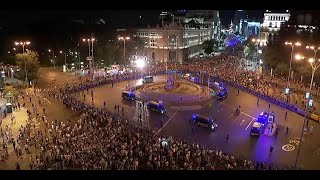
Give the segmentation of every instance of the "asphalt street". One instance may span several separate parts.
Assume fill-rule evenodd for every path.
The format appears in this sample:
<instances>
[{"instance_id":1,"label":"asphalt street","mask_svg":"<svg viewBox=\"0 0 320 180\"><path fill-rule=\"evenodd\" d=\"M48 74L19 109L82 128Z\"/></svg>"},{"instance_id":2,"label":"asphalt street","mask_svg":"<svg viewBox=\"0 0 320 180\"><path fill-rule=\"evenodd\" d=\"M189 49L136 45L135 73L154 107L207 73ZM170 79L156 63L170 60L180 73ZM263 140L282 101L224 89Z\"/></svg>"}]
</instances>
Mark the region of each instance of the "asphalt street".
<instances>
[{"instance_id":1,"label":"asphalt street","mask_svg":"<svg viewBox=\"0 0 320 180\"><path fill-rule=\"evenodd\" d=\"M237 88L229 87L229 96L222 101L214 99L207 103L202 105L201 109L188 111L175 110L167 106L168 112L162 115L152 111L144 110L144 117L142 121L138 121L137 115L138 107L135 102L129 102L121 99L121 93L129 82L123 82L115 83L113 87L110 85L101 86L93 89L94 105L103 108L103 102L106 101L106 108L115 112L114 106L119 104L120 108L119 114L122 114L121 108L124 107L124 115L133 121L147 127L154 129L160 134L170 135L177 139L185 140L191 143L194 142L205 145L210 148L216 148L237 155L242 155L249 159L260 161L271 162L282 165L294 165L297 152L302 125L303 117L292 112L288 111L287 119L285 120L285 115L286 109L270 104L271 107L269 111L274 113L276 117L275 121L280 129L278 137L262 135L258 137L250 137L250 130L255 120L262 111L268 111L269 102L263 100L259 100L259 105L257 105L258 98L240 90L239 96ZM309 126L313 126L313 131L304 135L303 142L301 147L298 165L305 169L320 169L320 142L318 141L320 125L310 120ZM191 116L195 113L215 118L219 126L217 130L213 132L203 128L198 127L191 123ZM92 104L90 89L89 93L83 92L77 95L80 100L85 100L87 103ZM242 113L239 116L235 115L235 108L240 104ZM154 82L163 81L164 76L159 76L154 78ZM274 147L272 156L269 156L269 151L270 146ZM225 140L228 133L230 137L228 144ZM137 80L136 85L141 84L141 80ZM287 126L289 129L288 134L285 133ZM192 127L194 127L194 133L192 133ZM86 94L85 99L82 94Z\"/></svg>"}]
</instances>

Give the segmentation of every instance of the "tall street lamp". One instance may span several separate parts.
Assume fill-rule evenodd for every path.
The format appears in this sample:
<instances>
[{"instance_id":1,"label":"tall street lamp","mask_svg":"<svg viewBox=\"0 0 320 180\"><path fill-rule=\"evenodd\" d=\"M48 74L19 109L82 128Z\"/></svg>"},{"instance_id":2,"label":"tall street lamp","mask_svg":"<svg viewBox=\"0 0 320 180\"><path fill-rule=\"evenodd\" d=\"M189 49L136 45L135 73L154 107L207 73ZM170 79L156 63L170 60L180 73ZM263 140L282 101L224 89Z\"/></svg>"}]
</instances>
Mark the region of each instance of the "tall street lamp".
<instances>
[{"instance_id":1,"label":"tall street lamp","mask_svg":"<svg viewBox=\"0 0 320 180\"><path fill-rule=\"evenodd\" d=\"M125 44L126 46L126 41L131 39L129 38L131 37L120 37L118 38L119 42L121 39L124 43L124 53L123 57L126 68L128 64L127 65L126 56L126 48Z\"/></svg>"},{"instance_id":2,"label":"tall street lamp","mask_svg":"<svg viewBox=\"0 0 320 180\"><path fill-rule=\"evenodd\" d=\"M24 56L24 49L25 45L28 45L32 43L28 41L24 41L26 42L17 42L13 43L17 46L20 46L18 45L22 46L23 51L22 52ZM28 80L27 71L26 60L23 55L24 60L25 72L25 80L27 83L28 86Z\"/></svg>"},{"instance_id":3,"label":"tall street lamp","mask_svg":"<svg viewBox=\"0 0 320 180\"><path fill-rule=\"evenodd\" d=\"M293 55L294 47L297 46L301 46L301 43L299 42L294 43L290 42L285 42L285 45L287 45L291 46L291 56L290 60L289 71L287 79L287 88L289 88L290 78L291 71L292 65ZM288 99L288 93L287 95L287 101Z\"/></svg>"},{"instance_id":4,"label":"tall street lamp","mask_svg":"<svg viewBox=\"0 0 320 180\"><path fill-rule=\"evenodd\" d=\"M308 123L305 123L309 120L307 120L307 116L309 108L309 103L311 99L311 93L314 77L316 71L320 66L320 59L309 58L308 61L310 63L312 70L312 74L309 89L310 90L306 93L309 95L306 95L307 101L304 114L304 119L302 128L300 137L300 141L299 144L296 158L295 163L295 167L297 167L298 158L300 153L300 149L302 142L303 135L306 127L307 130ZM305 59L305 57L297 55L296 58L299 59ZM315 53L314 57L316 57L316 50Z\"/></svg>"},{"instance_id":5,"label":"tall street lamp","mask_svg":"<svg viewBox=\"0 0 320 180\"><path fill-rule=\"evenodd\" d=\"M53 50L49 49L48 50L49 53L52 51L53 57L52 58L52 62L54 66L55 69L55 58L54 51ZM50 53L49 56L50 58Z\"/></svg>"},{"instance_id":6,"label":"tall street lamp","mask_svg":"<svg viewBox=\"0 0 320 180\"><path fill-rule=\"evenodd\" d=\"M67 56L65 52L61 51L60 50L60 54L64 53L65 66L66 64L67 66L66 56Z\"/></svg>"},{"instance_id":7,"label":"tall street lamp","mask_svg":"<svg viewBox=\"0 0 320 180\"><path fill-rule=\"evenodd\" d=\"M90 63L90 69L94 74L94 63L93 50L93 46L94 48L93 44L95 40L95 38L90 38L92 39L83 39L83 42L88 42L88 57L91 58Z\"/></svg>"},{"instance_id":8,"label":"tall street lamp","mask_svg":"<svg viewBox=\"0 0 320 180\"><path fill-rule=\"evenodd\" d=\"M259 44L261 40L260 39L256 39L254 38L253 37L252 42L254 42L256 46L256 52L257 58L256 63L257 65L259 58L260 60L259 55Z\"/></svg>"}]
</instances>

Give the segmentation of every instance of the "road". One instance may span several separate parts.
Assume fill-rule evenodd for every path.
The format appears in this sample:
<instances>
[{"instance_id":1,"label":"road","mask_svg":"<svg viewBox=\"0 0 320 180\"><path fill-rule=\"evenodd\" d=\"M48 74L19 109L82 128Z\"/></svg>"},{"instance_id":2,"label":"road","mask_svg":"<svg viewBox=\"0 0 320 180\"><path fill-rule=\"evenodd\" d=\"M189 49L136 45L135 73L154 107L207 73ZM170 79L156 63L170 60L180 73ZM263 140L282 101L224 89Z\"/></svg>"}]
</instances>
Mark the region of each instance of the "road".
<instances>
[{"instance_id":1,"label":"road","mask_svg":"<svg viewBox=\"0 0 320 180\"><path fill-rule=\"evenodd\" d=\"M276 122L280 129L278 137L262 135L259 137L250 137L250 129L257 116L263 111L267 111L269 103L263 100L259 100L259 106L257 106L257 97L242 91L237 95L237 89L233 87L229 87L229 95L227 99L220 101L214 99L204 105L199 110L185 111L177 110L167 107L168 112L163 115L153 112L145 111L145 118L141 123L137 119L138 109L135 102L128 102L121 99L121 92L125 89L127 82L114 83L114 88L110 85L101 86L93 89L94 105L102 108L104 100L109 110L114 111L114 105L120 105L120 115L122 106L125 108L124 115L136 122L155 130L160 134L170 135L177 139L185 140L191 143L195 142L201 144L205 145L210 148L217 148L236 155L244 155L247 159L258 161L271 162L282 165L294 165L302 126L303 117L292 112L288 111L287 120L284 119L286 110L271 103L270 111L273 111L276 117ZM320 137L320 125L310 120L309 126L313 126L313 132L305 135L299 158L299 166L305 169L320 169L320 164L318 163L320 159L320 143L317 138ZM206 129L198 127L191 123L190 118L193 113L196 113L215 118L219 126L216 132L211 132ZM89 92L84 99L82 94L77 98L84 100L88 103L92 103L89 90ZM234 116L235 108L237 105L241 105L242 113L238 116ZM269 150L270 146L274 146L273 155L269 158ZM284 145L296 148L293 150L282 150ZM159 76L155 78L155 82L162 80L164 77ZM229 143L226 143L226 134L230 135ZM289 132L286 136L285 130L288 125ZM192 133L192 127L195 127L195 134ZM141 79L137 84L141 84Z\"/></svg>"}]
</instances>

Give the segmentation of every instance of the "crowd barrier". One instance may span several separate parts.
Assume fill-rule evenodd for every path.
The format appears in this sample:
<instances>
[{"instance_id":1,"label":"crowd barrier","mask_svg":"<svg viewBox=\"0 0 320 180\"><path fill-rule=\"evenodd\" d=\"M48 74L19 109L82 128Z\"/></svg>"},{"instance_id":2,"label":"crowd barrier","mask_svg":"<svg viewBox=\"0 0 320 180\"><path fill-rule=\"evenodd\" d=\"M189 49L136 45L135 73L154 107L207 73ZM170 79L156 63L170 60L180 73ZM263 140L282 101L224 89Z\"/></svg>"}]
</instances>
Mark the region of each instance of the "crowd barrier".
<instances>
[{"instance_id":1,"label":"crowd barrier","mask_svg":"<svg viewBox=\"0 0 320 180\"><path fill-rule=\"evenodd\" d=\"M305 110L300 108L296 105L289 103L283 101L279 99L273 98L269 96L253 90L249 89L246 87L239 85L234 82L227 80L221 78L217 76L211 76L215 81L222 82L225 84L227 84L237 88L241 90L249 93L267 101L286 109L303 116L305 115ZM312 114L308 113L307 116L308 118L318 122L320 122L320 117L314 114ZM200 72L193 71L190 71L188 72L200 74L198 73ZM197 84L200 84L199 80L198 82L194 82Z\"/></svg>"}]
</instances>

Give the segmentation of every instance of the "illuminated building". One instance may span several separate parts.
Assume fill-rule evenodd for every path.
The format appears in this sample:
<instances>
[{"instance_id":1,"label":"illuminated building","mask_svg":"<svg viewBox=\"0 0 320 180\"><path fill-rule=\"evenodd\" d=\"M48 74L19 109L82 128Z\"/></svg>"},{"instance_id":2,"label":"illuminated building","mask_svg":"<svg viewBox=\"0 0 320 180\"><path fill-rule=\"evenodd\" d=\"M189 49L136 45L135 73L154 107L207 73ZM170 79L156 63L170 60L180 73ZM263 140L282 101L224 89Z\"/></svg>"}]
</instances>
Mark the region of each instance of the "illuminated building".
<instances>
[{"instance_id":1,"label":"illuminated building","mask_svg":"<svg viewBox=\"0 0 320 180\"><path fill-rule=\"evenodd\" d=\"M204 41L219 37L221 29L220 25L219 14L217 11L201 10L181 10L176 13L162 12L159 18L162 24L155 27L148 26L148 28L139 29L135 29L135 36L145 40L145 46L147 59L154 63L163 62L177 62L181 63L190 58L203 54L202 44Z\"/></svg>"},{"instance_id":2,"label":"illuminated building","mask_svg":"<svg viewBox=\"0 0 320 180\"><path fill-rule=\"evenodd\" d=\"M283 11L271 11L267 10L264 14L264 19L262 24L261 29L260 39L265 42L272 41L274 40L275 36L280 29L281 25L285 22L287 22L290 18L290 14L289 10Z\"/></svg>"}]
</instances>

